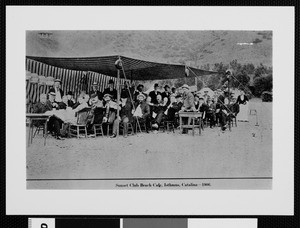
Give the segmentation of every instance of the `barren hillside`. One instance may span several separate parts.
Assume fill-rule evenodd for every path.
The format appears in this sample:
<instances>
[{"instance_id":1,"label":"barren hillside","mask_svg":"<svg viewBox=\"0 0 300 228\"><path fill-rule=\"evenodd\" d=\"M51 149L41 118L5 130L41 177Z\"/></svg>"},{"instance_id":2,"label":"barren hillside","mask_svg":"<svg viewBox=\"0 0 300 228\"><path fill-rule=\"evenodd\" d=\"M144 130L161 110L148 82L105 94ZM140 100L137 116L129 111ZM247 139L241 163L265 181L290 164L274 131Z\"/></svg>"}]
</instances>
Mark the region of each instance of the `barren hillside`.
<instances>
[{"instance_id":1,"label":"barren hillside","mask_svg":"<svg viewBox=\"0 0 300 228\"><path fill-rule=\"evenodd\" d=\"M212 65L219 62L228 63L235 58L241 63L252 63L255 65L262 63L268 66L272 66L272 31L27 31L26 38L26 54L35 56L68 57L85 57L89 56L122 55L157 62L189 64L190 66L199 67L206 64ZM48 37L44 38L40 36L39 32L48 32L52 34ZM252 43L252 45L239 45L242 43Z\"/></svg>"}]
</instances>

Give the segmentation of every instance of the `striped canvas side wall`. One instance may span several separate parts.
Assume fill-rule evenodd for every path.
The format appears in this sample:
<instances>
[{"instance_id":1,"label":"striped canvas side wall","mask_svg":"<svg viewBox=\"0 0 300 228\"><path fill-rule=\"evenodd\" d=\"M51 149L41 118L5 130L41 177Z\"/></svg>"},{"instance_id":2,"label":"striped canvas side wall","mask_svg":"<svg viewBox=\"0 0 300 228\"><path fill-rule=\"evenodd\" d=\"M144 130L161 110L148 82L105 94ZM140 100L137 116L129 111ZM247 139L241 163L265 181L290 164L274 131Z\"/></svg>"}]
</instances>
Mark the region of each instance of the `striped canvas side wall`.
<instances>
[{"instance_id":1,"label":"striped canvas side wall","mask_svg":"<svg viewBox=\"0 0 300 228\"><path fill-rule=\"evenodd\" d=\"M85 78L87 81L87 92L91 90L91 87L94 82L97 82L100 91L104 91L105 88L108 87L108 83L110 79L114 80L116 86L116 78L94 72L88 72L72 70L60 68L56 67L33 60L29 59L26 59L26 70L32 73L36 73L40 76L44 76L46 77L50 76L52 77L61 79L62 83L62 89L66 95L67 91L72 91L75 95L75 99L79 95L80 91L85 89ZM43 93L48 93L51 87L46 85L33 84L26 80L26 95L33 104L39 100L39 95ZM123 85L125 81L129 81L131 80L120 79L120 84Z\"/></svg>"}]
</instances>

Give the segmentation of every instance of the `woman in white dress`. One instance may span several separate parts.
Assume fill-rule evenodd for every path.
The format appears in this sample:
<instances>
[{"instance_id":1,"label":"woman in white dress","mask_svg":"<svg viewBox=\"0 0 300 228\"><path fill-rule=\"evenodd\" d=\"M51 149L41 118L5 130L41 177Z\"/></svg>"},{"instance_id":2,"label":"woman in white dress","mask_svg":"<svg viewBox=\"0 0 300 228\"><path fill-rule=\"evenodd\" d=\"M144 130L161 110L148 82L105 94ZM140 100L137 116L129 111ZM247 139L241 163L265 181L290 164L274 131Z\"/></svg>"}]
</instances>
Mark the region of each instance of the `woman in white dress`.
<instances>
[{"instance_id":1,"label":"woman in white dress","mask_svg":"<svg viewBox=\"0 0 300 228\"><path fill-rule=\"evenodd\" d=\"M244 91L241 91L241 93L238 97L236 102L239 104L240 110L236 118L237 118L238 121L247 121L248 123L248 108L249 110L248 103L249 99L248 98L245 94Z\"/></svg>"}]
</instances>

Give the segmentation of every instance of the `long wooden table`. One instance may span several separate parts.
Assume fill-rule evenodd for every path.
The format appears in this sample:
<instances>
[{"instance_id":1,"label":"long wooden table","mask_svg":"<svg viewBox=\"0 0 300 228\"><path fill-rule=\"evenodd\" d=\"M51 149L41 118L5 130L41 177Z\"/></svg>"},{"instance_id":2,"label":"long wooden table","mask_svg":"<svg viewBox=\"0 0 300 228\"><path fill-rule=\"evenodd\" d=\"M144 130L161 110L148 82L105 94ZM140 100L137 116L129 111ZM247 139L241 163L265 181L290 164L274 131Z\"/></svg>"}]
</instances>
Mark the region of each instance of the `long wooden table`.
<instances>
[{"instance_id":1,"label":"long wooden table","mask_svg":"<svg viewBox=\"0 0 300 228\"><path fill-rule=\"evenodd\" d=\"M44 135L43 133L44 141L44 145L46 145L46 140L48 133L47 128L47 124L49 120L49 119L52 115L53 114L37 113L26 113L26 118L27 118L29 122L28 139L28 147L33 141L33 127L34 129L33 122L36 121L44 121Z\"/></svg>"},{"instance_id":2,"label":"long wooden table","mask_svg":"<svg viewBox=\"0 0 300 228\"><path fill-rule=\"evenodd\" d=\"M198 112L182 112L182 111L178 113L179 115L180 130L182 134L184 128L188 129L192 129L192 133L194 137L195 129L195 128L199 128L199 135L201 135L202 119L202 113ZM188 118L187 124L183 124L183 122L182 118ZM197 125L195 122L196 119L199 119L199 123Z\"/></svg>"}]
</instances>

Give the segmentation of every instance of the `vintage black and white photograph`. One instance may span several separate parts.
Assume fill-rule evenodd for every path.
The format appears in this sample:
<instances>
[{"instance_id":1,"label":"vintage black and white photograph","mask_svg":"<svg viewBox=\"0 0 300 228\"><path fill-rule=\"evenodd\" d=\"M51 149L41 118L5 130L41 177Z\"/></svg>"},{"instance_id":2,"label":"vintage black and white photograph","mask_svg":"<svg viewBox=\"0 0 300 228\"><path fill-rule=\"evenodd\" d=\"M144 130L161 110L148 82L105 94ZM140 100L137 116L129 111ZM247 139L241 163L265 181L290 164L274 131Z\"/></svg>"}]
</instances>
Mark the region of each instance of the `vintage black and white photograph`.
<instances>
[{"instance_id":1,"label":"vintage black and white photograph","mask_svg":"<svg viewBox=\"0 0 300 228\"><path fill-rule=\"evenodd\" d=\"M116 189L121 190L142 189L272 189L272 91L273 87L272 46L273 32L270 30L73 30L26 30L26 50L24 75L26 82L26 177L27 189Z\"/></svg>"}]
</instances>

